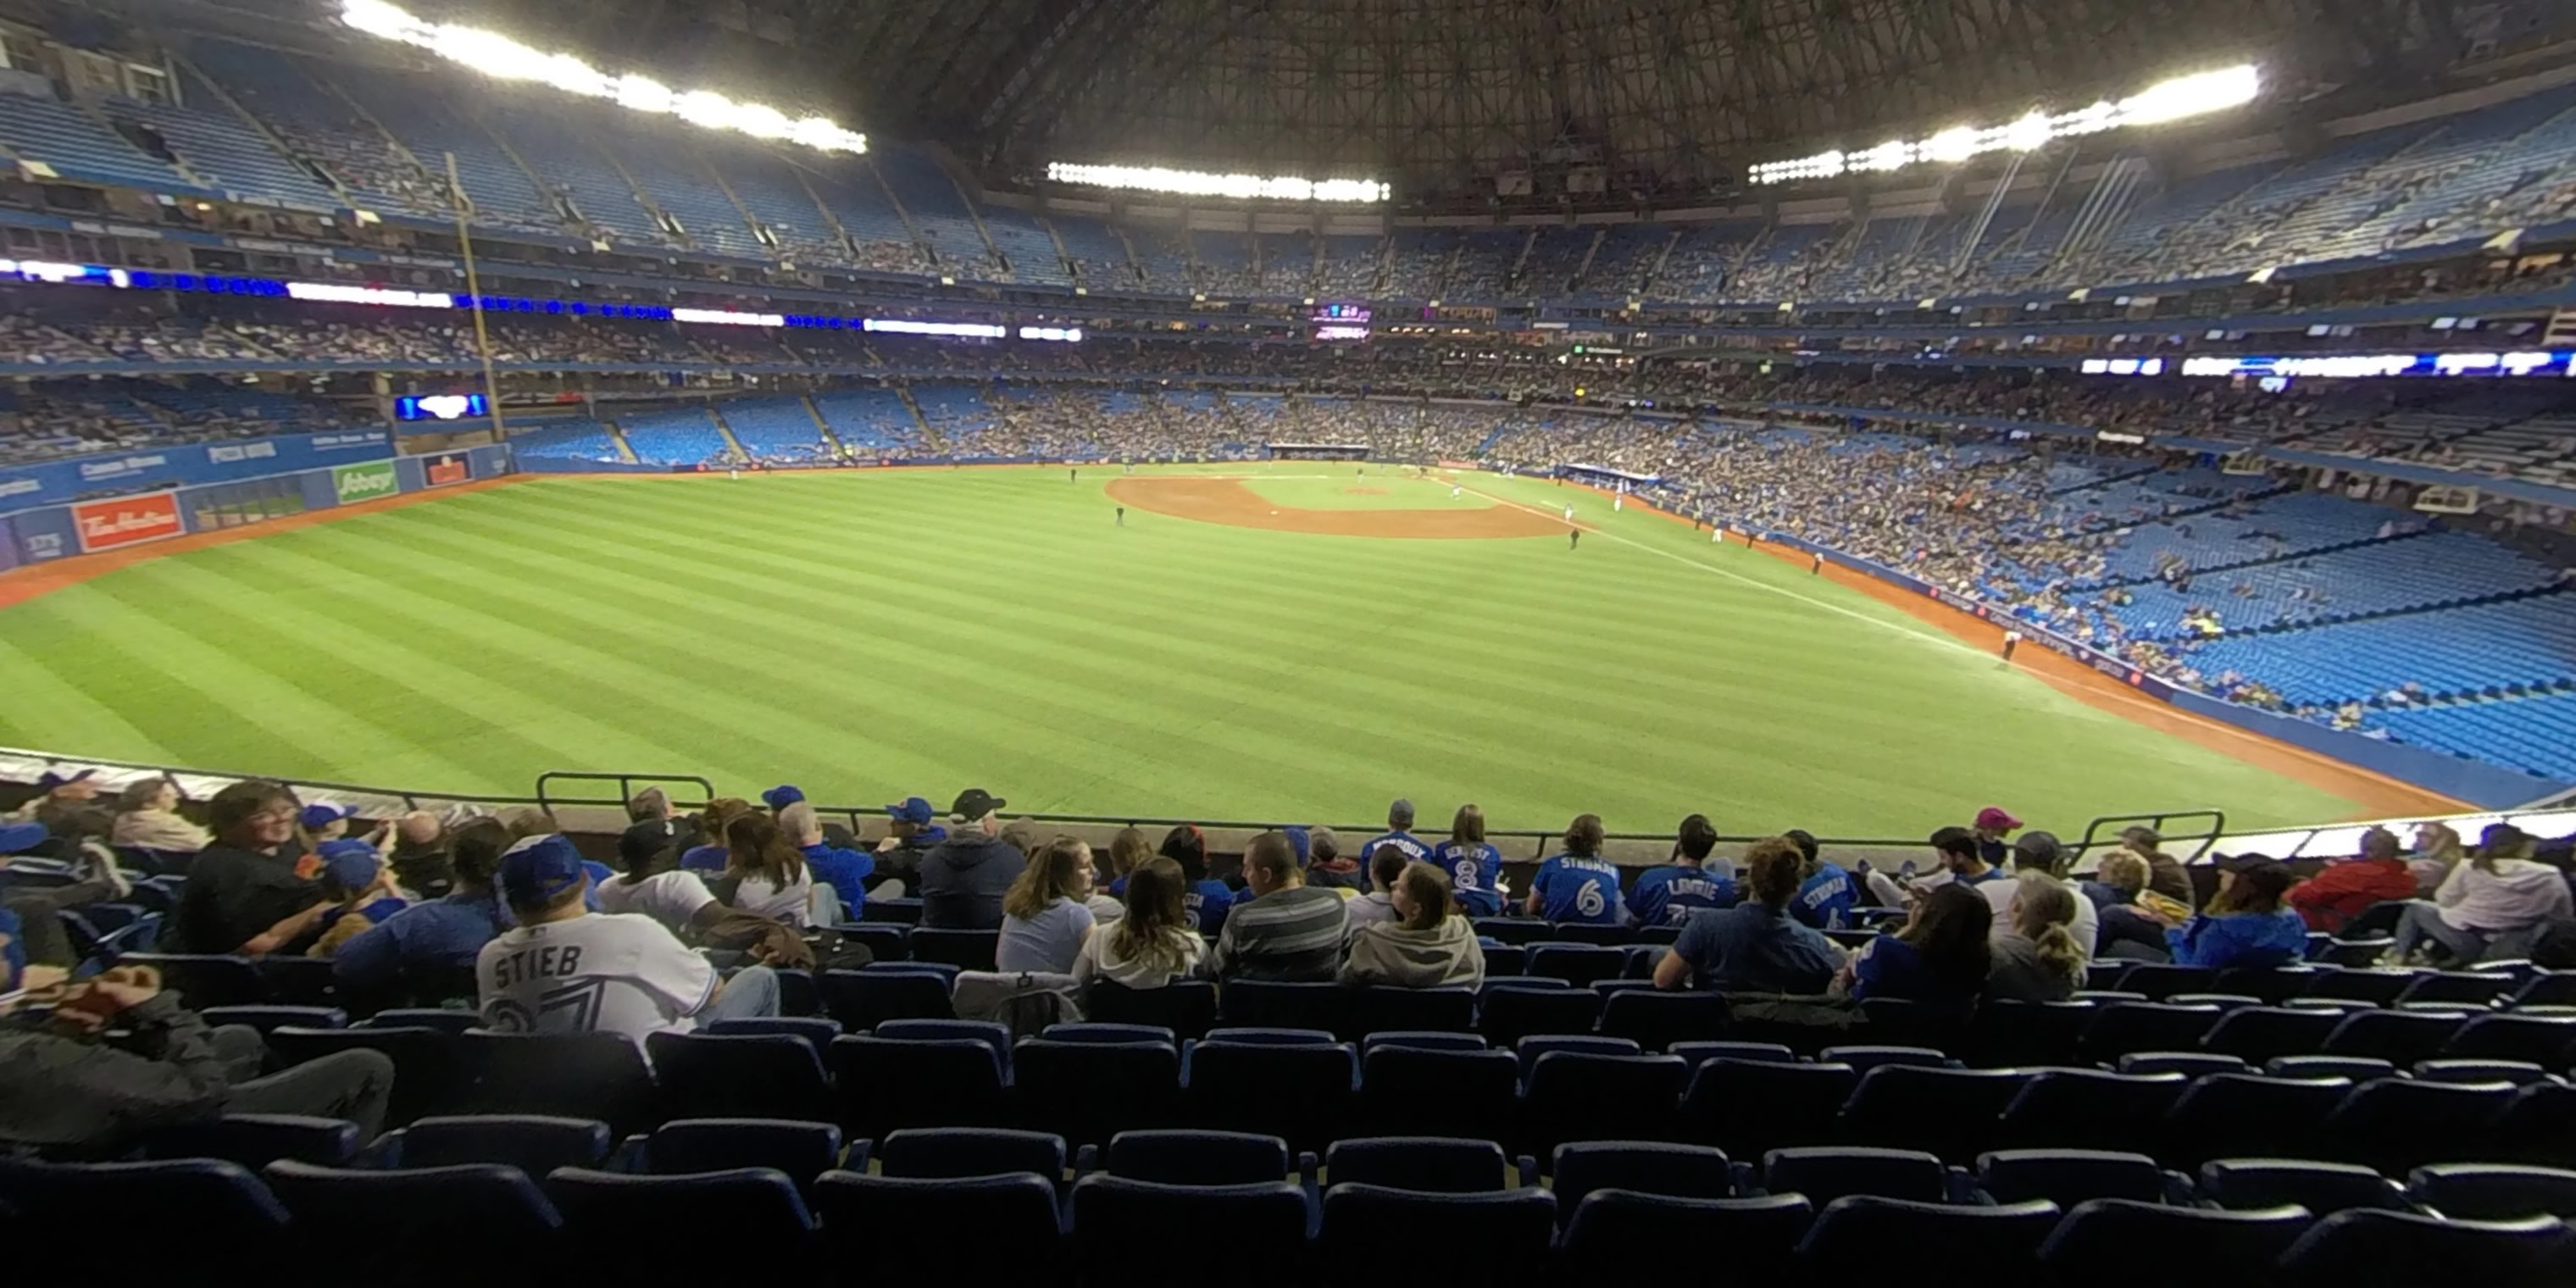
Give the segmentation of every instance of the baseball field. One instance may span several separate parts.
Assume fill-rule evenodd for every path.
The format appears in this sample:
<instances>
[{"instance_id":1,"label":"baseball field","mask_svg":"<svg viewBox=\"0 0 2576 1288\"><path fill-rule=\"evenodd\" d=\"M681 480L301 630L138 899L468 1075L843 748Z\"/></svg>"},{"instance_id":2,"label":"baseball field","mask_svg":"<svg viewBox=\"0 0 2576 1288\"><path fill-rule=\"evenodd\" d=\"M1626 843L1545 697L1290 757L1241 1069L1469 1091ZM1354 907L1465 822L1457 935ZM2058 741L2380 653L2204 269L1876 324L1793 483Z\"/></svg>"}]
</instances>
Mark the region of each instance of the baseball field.
<instances>
[{"instance_id":1,"label":"baseball field","mask_svg":"<svg viewBox=\"0 0 2576 1288\"><path fill-rule=\"evenodd\" d=\"M986 785L1019 811L1360 822L1409 795L1431 820L1475 800L1498 828L1554 828L1589 810L1620 832L1662 831L1697 810L1731 834L1803 826L1822 835L1911 838L1992 802L2063 833L2102 813L2215 805L2247 825L2315 822L2433 808L2422 794L2181 716L2030 647L2003 663L1983 627L1734 542L1580 488L1472 473L1434 481L1392 467L1283 464L1153 470L1017 468L676 477L542 478L179 541L0 577L0 744L62 753L438 791L523 795L546 769L699 772L731 794L792 780L819 801L861 805Z\"/></svg>"}]
</instances>

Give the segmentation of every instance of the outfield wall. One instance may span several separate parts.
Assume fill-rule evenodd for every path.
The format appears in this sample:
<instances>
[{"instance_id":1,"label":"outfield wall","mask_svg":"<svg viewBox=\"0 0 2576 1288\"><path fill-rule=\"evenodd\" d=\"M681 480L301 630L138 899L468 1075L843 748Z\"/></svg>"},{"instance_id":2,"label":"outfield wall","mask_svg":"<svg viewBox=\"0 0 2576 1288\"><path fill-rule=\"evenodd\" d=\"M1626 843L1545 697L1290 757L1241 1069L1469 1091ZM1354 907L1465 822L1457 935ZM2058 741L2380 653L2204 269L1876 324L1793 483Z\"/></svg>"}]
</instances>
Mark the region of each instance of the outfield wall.
<instances>
[{"instance_id":1,"label":"outfield wall","mask_svg":"<svg viewBox=\"0 0 2576 1288\"><path fill-rule=\"evenodd\" d=\"M239 443L214 444L186 450L210 454L187 464L182 476L197 475L200 481L130 494L22 510L0 518L0 569L76 556L122 550L192 533L226 530L292 514L323 510L505 474L512 470L510 449L499 444L409 457L393 457L390 436L385 431L350 431ZM134 467L158 480L180 450L142 454L164 463ZM279 469L278 465L313 462L311 468ZM45 468L80 465L82 461L49 463Z\"/></svg>"}]
</instances>

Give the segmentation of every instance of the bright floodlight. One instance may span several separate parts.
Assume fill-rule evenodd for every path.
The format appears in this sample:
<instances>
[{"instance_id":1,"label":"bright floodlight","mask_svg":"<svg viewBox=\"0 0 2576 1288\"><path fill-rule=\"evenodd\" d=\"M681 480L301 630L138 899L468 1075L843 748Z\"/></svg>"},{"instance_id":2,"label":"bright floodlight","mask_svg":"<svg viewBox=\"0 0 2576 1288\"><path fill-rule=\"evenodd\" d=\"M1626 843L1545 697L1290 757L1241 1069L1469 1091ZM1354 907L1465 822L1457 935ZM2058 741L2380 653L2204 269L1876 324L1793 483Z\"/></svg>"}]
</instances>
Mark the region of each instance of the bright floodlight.
<instances>
[{"instance_id":1,"label":"bright floodlight","mask_svg":"<svg viewBox=\"0 0 2576 1288\"><path fill-rule=\"evenodd\" d=\"M1754 184L1772 184L1888 170L1921 161L1957 163L1985 153L2004 150L2032 151L2056 139L2086 135L2124 127L2160 124L2214 113L2251 103L2262 89L2259 68L2249 65L2185 76L2161 83L2114 103L2106 101L2054 115L2035 110L2008 124L1983 128L1962 126L1945 129L1915 144L1895 140L1858 153L1832 152L1753 166L1749 174Z\"/></svg>"},{"instance_id":2,"label":"bright floodlight","mask_svg":"<svg viewBox=\"0 0 2576 1288\"><path fill-rule=\"evenodd\" d=\"M496 32L452 24L426 22L386 0L343 0L343 23L370 34L420 47L499 79L537 81L583 97L611 100L634 111L674 114L706 128L733 130L766 139L785 139L824 151L858 153L866 151L865 137L822 117L792 119L777 109L761 104L736 102L706 90L678 93L647 77L632 73L618 75L596 70L574 55L541 53Z\"/></svg>"},{"instance_id":3,"label":"bright floodlight","mask_svg":"<svg viewBox=\"0 0 2576 1288\"><path fill-rule=\"evenodd\" d=\"M1372 180L1324 180L1186 171L1157 167L1050 163L1046 175L1052 181L1118 189L1228 198L1365 203L1384 202L1392 195L1388 184Z\"/></svg>"}]
</instances>

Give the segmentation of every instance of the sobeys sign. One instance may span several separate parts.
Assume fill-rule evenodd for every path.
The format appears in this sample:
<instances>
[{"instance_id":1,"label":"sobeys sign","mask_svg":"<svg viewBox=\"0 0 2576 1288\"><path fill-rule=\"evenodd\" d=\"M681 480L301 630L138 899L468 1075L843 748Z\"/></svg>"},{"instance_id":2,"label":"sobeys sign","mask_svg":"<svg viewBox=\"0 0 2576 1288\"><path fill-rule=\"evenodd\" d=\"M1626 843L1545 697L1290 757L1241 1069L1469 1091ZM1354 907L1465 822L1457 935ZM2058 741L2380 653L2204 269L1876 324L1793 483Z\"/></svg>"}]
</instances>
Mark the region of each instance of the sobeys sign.
<instances>
[{"instance_id":1,"label":"sobeys sign","mask_svg":"<svg viewBox=\"0 0 2576 1288\"><path fill-rule=\"evenodd\" d=\"M369 463L336 467L333 471L336 499L341 505L397 494L400 489L393 460L383 460Z\"/></svg>"}]
</instances>

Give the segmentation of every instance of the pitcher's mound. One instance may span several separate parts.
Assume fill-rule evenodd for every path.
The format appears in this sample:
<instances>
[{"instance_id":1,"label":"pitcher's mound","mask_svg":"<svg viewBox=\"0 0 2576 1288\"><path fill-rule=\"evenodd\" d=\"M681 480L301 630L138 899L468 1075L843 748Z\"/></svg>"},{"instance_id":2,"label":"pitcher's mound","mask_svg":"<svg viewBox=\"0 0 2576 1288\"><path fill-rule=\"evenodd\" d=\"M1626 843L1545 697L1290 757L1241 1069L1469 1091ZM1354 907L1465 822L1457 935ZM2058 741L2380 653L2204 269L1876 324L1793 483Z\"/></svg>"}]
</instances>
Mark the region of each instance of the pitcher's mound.
<instances>
[{"instance_id":1,"label":"pitcher's mound","mask_svg":"<svg viewBox=\"0 0 2576 1288\"><path fill-rule=\"evenodd\" d=\"M1275 507L1237 480L1183 477L1128 476L1110 481L1106 492L1113 501L1139 509L1197 521L1268 530L1351 536L1432 539L1485 539L1562 535L1567 527L1558 520L1505 505L1473 510L1322 510ZM1383 489L1353 488L1345 491L1361 494L1383 493Z\"/></svg>"}]
</instances>

